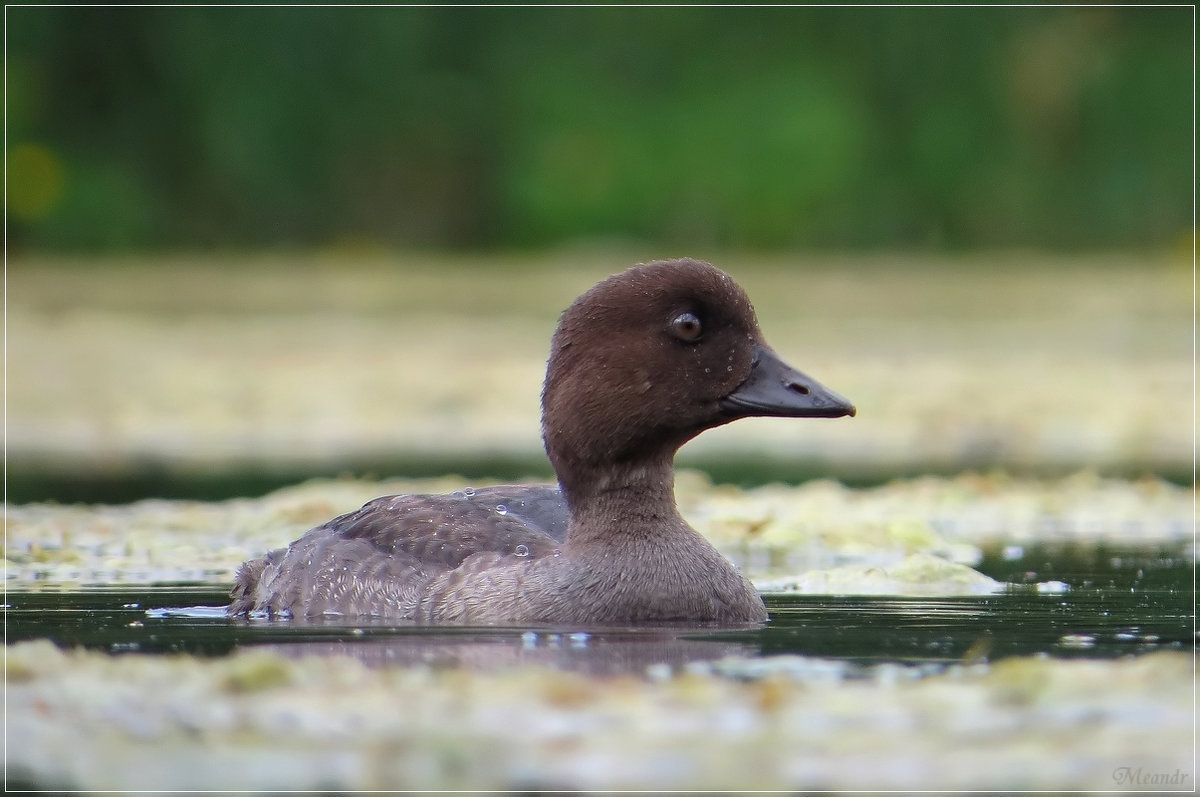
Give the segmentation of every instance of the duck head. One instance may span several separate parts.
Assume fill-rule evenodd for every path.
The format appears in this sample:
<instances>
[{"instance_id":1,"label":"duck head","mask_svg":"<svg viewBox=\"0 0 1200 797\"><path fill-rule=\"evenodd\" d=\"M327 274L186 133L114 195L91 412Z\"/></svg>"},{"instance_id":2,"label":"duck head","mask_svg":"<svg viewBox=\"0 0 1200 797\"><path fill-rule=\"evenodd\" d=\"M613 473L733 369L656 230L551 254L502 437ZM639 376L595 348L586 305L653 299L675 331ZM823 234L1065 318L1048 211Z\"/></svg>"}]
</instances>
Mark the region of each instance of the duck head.
<instances>
[{"instance_id":1,"label":"duck head","mask_svg":"<svg viewBox=\"0 0 1200 797\"><path fill-rule=\"evenodd\" d=\"M828 417L854 416L856 408L844 398L786 364L763 340L752 306L744 291L725 273L702 261L682 259L642 264L604 280L582 295L563 313L552 341L542 399L544 443L564 489L570 496L581 480L592 479L606 468L670 463L679 447L704 430L747 416Z\"/></svg>"}]
</instances>

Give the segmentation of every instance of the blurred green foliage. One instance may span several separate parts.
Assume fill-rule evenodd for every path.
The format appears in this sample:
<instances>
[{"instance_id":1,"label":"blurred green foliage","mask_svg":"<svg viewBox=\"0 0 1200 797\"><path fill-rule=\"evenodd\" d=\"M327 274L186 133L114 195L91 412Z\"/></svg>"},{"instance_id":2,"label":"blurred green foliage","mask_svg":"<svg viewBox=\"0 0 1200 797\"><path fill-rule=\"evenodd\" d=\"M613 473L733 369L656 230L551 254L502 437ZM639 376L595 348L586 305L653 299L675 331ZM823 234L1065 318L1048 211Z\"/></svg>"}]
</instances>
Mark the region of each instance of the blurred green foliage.
<instances>
[{"instance_id":1,"label":"blurred green foliage","mask_svg":"<svg viewBox=\"0 0 1200 797\"><path fill-rule=\"evenodd\" d=\"M1191 232L1192 8L1161 8L641 8L77 7L6 8L7 184L9 243L19 249L110 251L174 247L364 244L394 246L527 247L583 238L631 239L665 244L740 247L1130 247L1171 245Z\"/></svg>"}]
</instances>

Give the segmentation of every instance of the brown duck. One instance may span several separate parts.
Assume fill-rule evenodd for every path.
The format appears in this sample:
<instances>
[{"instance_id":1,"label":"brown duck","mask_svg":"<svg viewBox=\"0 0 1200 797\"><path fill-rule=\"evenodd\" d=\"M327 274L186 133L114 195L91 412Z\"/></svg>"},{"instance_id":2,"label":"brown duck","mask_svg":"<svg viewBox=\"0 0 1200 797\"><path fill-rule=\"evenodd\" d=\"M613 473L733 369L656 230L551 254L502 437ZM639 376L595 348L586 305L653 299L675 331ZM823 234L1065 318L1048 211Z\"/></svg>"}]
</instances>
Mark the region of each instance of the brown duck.
<instances>
[{"instance_id":1,"label":"brown duck","mask_svg":"<svg viewBox=\"0 0 1200 797\"><path fill-rule=\"evenodd\" d=\"M559 484L492 487L443 495L399 495L379 498L308 532L289 546L243 564L236 577L230 614L264 613L272 616L367 615L425 623L490 624L630 624L646 622L704 622L733 625L765 621L766 607L750 582L679 515L672 491L675 451L700 432L747 416L826 417L854 416L855 408L845 399L785 364L764 342L750 300L729 276L705 262L682 259L642 264L600 282L565 310L553 338L542 399L544 444Z\"/></svg>"}]
</instances>

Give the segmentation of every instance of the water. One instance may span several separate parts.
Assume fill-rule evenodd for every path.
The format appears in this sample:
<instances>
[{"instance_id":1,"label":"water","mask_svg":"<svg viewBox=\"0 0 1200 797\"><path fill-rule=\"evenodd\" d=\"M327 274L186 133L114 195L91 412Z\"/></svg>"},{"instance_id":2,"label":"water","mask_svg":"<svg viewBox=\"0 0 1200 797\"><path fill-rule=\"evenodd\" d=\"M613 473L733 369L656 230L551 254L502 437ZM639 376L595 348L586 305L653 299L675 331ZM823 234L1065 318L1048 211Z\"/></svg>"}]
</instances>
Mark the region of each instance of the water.
<instances>
[{"instance_id":1,"label":"water","mask_svg":"<svg viewBox=\"0 0 1200 797\"><path fill-rule=\"evenodd\" d=\"M935 669L949 663L1038 654L1059 657L1114 657L1162 649L1190 649L1195 645L1193 557L1178 550L1135 550L1098 547L996 549L979 566L987 575L1016 585L1005 593L981 597L925 598L767 595L771 620L765 627L730 631L707 628L500 628L417 627L339 618L299 621L229 619L218 609L227 602L227 585L86 588L66 591L7 592L5 617L8 642L47 637L65 647L79 646L112 652L177 653L217 657L248 646L267 646L293 655L347 653L375 664L430 664L438 666L482 668L531 663L600 674L658 671L728 658L789 654L843 662L851 675L856 668L888 662ZM1061 582L1063 591L1038 591L1036 583Z\"/></svg>"}]
</instances>

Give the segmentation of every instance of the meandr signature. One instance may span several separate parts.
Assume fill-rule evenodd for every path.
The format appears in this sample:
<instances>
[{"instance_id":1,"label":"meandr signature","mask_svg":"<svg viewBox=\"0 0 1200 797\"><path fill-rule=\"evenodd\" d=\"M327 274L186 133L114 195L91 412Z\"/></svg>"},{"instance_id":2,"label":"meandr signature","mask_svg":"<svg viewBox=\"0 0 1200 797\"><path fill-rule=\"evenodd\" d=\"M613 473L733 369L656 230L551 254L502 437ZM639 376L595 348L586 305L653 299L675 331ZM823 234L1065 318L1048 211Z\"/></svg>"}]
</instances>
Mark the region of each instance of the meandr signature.
<instances>
[{"instance_id":1,"label":"meandr signature","mask_svg":"<svg viewBox=\"0 0 1200 797\"><path fill-rule=\"evenodd\" d=\"M1171 785L1182 786L1191 783L1191 774L1177 768L1174 772L1156 771L1148 771L1141 767L1122 766L1114 769L1112 777L1117 786L1167 786Z\"/></svg>"}]
</instances>

